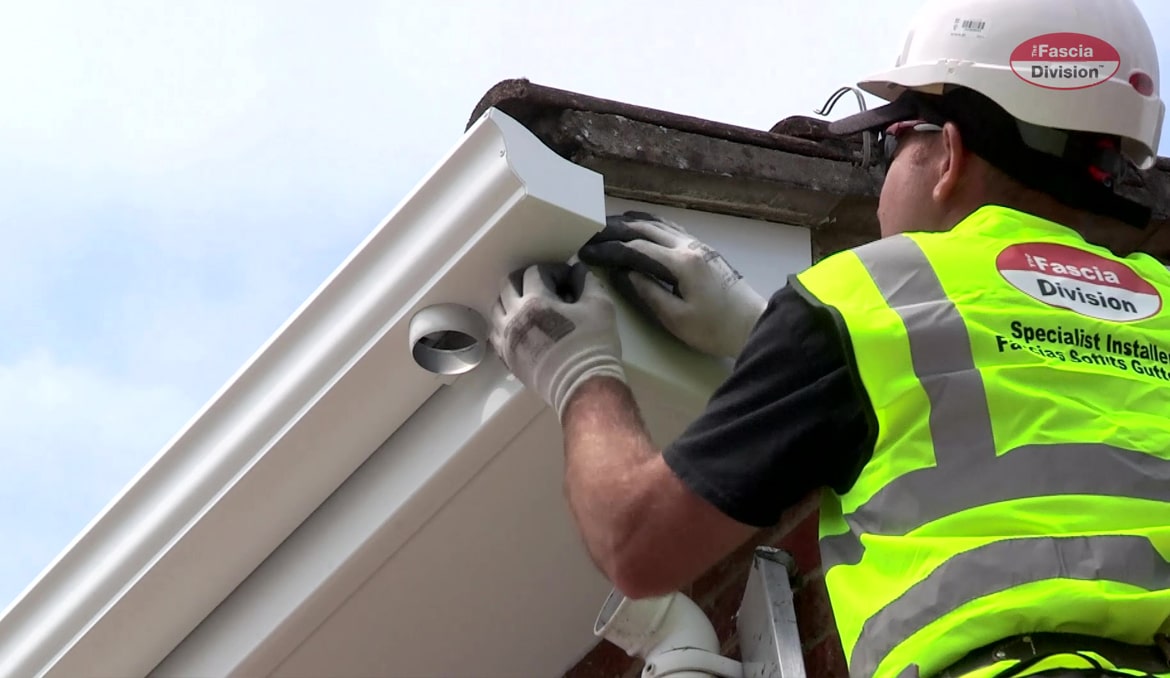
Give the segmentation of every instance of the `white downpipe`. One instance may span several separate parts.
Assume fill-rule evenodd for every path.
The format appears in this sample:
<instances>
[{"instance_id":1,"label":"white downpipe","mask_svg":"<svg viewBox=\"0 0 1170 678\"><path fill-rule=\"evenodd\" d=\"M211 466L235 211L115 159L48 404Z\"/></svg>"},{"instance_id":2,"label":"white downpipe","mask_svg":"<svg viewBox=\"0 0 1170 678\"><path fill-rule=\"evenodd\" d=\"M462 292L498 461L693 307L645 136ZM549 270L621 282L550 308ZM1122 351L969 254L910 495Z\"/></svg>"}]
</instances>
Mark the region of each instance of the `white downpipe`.
<instances>
[{"instance_id":1,"label":"white downpipe","mask_svg":"<svg viewBox=\"0 0 1170 678\"><path fill-rule=\"evenodd\" d=\"M684 594L676 592L652 598L629 599L614 588L607 598L595 623L594 633L623 649L628 655L639 657L646 662L648 670L653 673L652 665L656 657L670 651L692 648L718 655L720 649L717 636L710 621L700 607ZM671 678L710 678L711 673L687 671L671 673Z\"/></svg>"}]
</instances>

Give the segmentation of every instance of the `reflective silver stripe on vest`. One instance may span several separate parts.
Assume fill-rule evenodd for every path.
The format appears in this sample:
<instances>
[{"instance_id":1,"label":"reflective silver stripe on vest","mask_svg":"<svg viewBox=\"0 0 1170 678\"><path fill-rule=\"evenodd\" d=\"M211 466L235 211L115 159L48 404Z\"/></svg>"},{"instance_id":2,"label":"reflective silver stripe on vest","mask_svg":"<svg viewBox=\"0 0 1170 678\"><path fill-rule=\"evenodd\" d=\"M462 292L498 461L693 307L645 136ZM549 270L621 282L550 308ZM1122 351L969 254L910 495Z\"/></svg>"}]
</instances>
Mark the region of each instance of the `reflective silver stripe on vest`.
<instances>
[{"instance_id":1,"label":"reflective silver stripe on vest","mask_svg":"<svg viewBox=\"0 0 1170 678\"><path fill-rule=\"evenodd\" d=\"M954 556L866 621L851 655L850 674L857 676L871 676L881 662L897 645L932 621L973 600L1017 586L1049 579L1104 580L1132 585L1149 591L1162 589L1170 585L1170 566L1145 537L1110 535L1084 537L1011 539L992 543ZM994 572L994 579L987 579L988 572Z\"/></svg>"},{"instance_id":2,"label":"reflective silver stripe on vest","mask_svg":"<svg viewBox=\"0 0 1170 678\"><path fill-rule=\"evenodd\" d=\"M1170 502L1170 461L1147 454L1101 444L1024 445L996 458L992 426L981 374L976 370L966 326L918 244L904 236L895 236L854 250L888 303L906 325L913 367L923 385L930 404L929 426L936 453L936 466L911 471L890 482L845 519L852 532L822 538L821 551L826 566L860 563L864 550L857 533L903 534L930 522L966 509L1002 501L1060 494L1082 494L1136 498ZM946 483L947 478L964 477L964 483ZM995 482L976 482L992 473Z\"/></svg>"},{"instance_id":3,"label":"reflective silver stripe on vest","mask_svg":"<svg viewBox=\"0 0 1170 678\"><path fill-rule=\"evenodd\" d=\"M824 536L819 539L819 546L824 571L838 565L855 565L860 562L864 554L864 547L858 536L861 531L847 516L846 520L852 531L841 534Z\"/></svg>"},{"instance_id":4,"label":"reflective silver stripe on vest","mask_svg":"<svg viewBox=\"0 0 1170 678\"><path fill-rule=\"evenodd\" d=\"M938 519L973 507L1022 498L1077 494L1136 498L1170 503L1170 462L1151 455L1102 444L1070 444L1030 445L1014 449L995 460L994 465L964 464L958 467L947 465L942 472L958 474L965 482L946 484L937 468L918 469L899 477L885 486L845 519L853 532L822 538L819 544L826 567L838 564L857 564L865 552L857 533L894 535L906 533Z\"/></svg>"},{"instance_id":5,"label":"reflective silver stripe on vest","mask_svg":"<svg viewBox=\"0 0 1170 678\"><path fill-rule=\"evenodd\" d=\"M887 302L905 323L913 368L930 402L929 423L937 466L912 471L894 479L845 519L852 532L820 539L824 567L859 563L865 550L857 534L903 534L947 515L1001 501L1031 497L1074 494L1131 497L1170 502L1170 460L1102 444L1026 445L996 457L992 424L981 374L976 370L967 327L918 244L905 236L895 236L854 250ZM1054 577L1077 579L1110 579L1149 588L1170 587L1170 567L1143 537L1108 537L1008 540L956 555L866 622L851 655L852 675L870 675L889 651L917 631L965 603L1028 582Z\"/></svg>"},{"instance_id":6,"label":"reflective silver stripe on vest","mask_svg":"<svg viewBox=\"0 0 1170 678\"><path fill-rule=\"evenodd\" d=\"M963 319L943 289L940 281L918 244L905 236L894 236L859 247L854 251L888 304L899 316L906 327L913 368L930 402L929 425L935 449L937 467L922 469L925 479L939 481L934 475L939 470L995 458L994 439L981 375L975 368L968 332ZM841 564L857 564L865 550L857 537L858 532L898 533L866 518L880 513L883 505L871 506L872 501L846 517L852 532L821 538L820 545L825 568ZM937 484L925 495L913 494L901 498L918 506L930 503L944 488ZM905 476L886 486L887 496L910 491L893 489Z\"/></svg>"},{"instance_id":7,"label":"reflective silver stripe on vest","mask_svg":"<svg viewBox=\"0 0 1170 678\"><path fill-rule=\"evenodd\" d=\"M1016 499L1057 495L1086 495L1126 497L1170 503L1170 462L1151 455L1102 444L1067 443L1046 445L1028 445L1013 449L997 459L993 466L982 462L939 466L952 477L962 477L962 482L941 485L938 468L921 469L905 474L884 487L851 515L849 521L853 529L880 534L903 534L938 519L972 507Z\"/></svg>"},{"instance_id":8,"label":"reflective silver stripe on vest","mask_svg":"<svg viewBox=\"0 0 1170 678\"><path fill-rule=\"evenodd\" d=\"M964 320L945 292L937 275L917 243L905 236L897 236L872 247L858 248L857 254L889 305L903 321L906 327L913 368L930 402L929 424L938 467L974 463L995 458L995 446L985 392L981 374L975 367L969 336Z\"/></svg>"}]
</instances>

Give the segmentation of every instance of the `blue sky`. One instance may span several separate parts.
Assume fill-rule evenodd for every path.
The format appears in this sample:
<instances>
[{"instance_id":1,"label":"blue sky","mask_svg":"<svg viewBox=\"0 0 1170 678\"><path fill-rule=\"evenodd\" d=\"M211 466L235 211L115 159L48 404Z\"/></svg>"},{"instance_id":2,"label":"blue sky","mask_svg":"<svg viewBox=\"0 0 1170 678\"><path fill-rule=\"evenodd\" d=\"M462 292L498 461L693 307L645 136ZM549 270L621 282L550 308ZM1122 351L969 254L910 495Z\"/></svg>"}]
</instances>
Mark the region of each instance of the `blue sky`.
<instances>
[{"instance_id":1,"label":"blue sky","mask_svg":"<svg viewBox=\"0 0 1170 678\"><path fill-rule=\"evenodd\" d=\"M594 2L580 8L532 0L314 3L211 0L184 5L141 1L93 2L45 0L7 5L0 27L0 177L6 190L0 191L0 413L0 609L23 589L317 286L458 138L475 103L496 81L514 78L765 130L788 114L810 114L837 87L892 62L916 0L885 0L879 13L869 1L758 0L715 11L711 2L648 3ZM1162 48L1162 73L1170 73L1170 2L1139 0Z\"/></svg>"}]
</instances>

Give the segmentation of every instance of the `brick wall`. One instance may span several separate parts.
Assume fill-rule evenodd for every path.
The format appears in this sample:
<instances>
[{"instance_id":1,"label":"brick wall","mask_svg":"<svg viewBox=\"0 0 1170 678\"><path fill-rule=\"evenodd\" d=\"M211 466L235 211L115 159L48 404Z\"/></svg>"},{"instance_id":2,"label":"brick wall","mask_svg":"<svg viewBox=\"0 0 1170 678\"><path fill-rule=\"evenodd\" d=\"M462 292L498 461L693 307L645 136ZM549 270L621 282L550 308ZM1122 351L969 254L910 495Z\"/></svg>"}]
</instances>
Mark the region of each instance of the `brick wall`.
<instances>
[{"instance_id":1,"label":"brick wall","mask_svg":"<svg viewBox=\"0 0 1170 678\"><path fill-rule=\"evenodd\" d=\"M810 678L836 678L846 675L845 664L820 570L820 559L817 544L818 497L815 493L785 513L777 527L760 533L728 558L714 567L684 592L703 608L714 625L725 655L739 659L734 616L739 606L755 547L759 545L775 546L789 552L796 561L798 574L793 584L796 609L807 673ZM608 642L602 642L566 674L566 678L633 678L639 675L643 662L629 657L620 649Z\"/></svg>"}]
</instances>

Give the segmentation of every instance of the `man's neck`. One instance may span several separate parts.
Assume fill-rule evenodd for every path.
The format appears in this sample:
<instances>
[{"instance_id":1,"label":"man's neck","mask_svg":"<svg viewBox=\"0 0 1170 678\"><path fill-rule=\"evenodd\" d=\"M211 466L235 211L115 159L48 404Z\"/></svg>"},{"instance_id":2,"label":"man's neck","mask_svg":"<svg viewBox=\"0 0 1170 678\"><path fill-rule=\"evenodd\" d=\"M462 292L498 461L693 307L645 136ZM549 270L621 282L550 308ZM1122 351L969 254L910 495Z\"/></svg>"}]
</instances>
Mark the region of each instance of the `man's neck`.
<instances>
[{"instance_id":1,"label":"man's neck","mask_svg":"<svg viewBox=\"0 0 1170 678\"><path fill-rule=\"evenodd\" d=\"M1137 229L1119 220L1065 206L1049 196L1030 191L1023 199L1011 200L989 200L973 203L964 214L968 214L984 204L996 204L1030 214L1060 224L1076 231L1089 243L1107 248L1119 256L1125 256L1132 252L1138 242Z\"/></svg>"}]
</instances>

